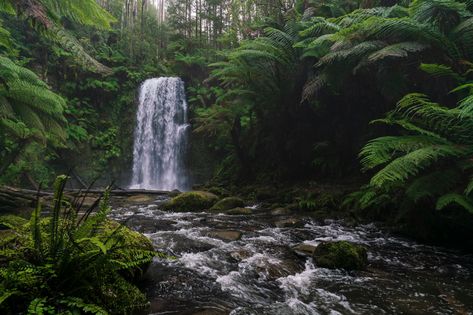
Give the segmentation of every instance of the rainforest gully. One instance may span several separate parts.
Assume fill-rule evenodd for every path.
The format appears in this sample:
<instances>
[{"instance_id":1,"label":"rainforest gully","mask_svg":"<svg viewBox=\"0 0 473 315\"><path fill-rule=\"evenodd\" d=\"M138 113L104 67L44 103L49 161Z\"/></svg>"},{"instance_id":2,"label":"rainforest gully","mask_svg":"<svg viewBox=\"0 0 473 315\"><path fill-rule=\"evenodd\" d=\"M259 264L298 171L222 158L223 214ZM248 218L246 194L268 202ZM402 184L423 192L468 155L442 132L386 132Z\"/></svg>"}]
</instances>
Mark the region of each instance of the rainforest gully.
<instances>
[{"instance_id":1,"label":"rainforest gully","mask_svg":"<svg viewBox=\"0 0 473 315\"><path fill-rule=\"evenodd\" d=\"M118 314L241 315L377 314L473 314L473 0L9 0L0 0L0 314Z\"/></svg>"}]
</instances>

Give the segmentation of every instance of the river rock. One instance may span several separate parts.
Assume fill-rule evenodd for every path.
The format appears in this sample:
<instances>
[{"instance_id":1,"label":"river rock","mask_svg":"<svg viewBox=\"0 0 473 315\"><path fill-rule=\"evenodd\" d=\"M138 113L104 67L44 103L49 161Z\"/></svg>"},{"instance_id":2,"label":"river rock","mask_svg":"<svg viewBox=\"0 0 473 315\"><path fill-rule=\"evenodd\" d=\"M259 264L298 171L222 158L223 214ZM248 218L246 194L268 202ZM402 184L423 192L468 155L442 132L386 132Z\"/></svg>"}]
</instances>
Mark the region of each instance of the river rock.
<instances>
[{"instance_id":1,"label":"river rock","mask_svg":"<svg viewBox=\"0 0 473 315\"><path fill-rule=\"evenodd\" d=\"M337 241L333 242L323 242L317 246L313 253L316 265L319 267L334 269L340 268L350 270L356 270L365 269L368 262L367 257L367 251L364 246L345 241Z\"/></svg>"},{"instance_id":2,"label":"river rock","mask_svg":"<svg viewBox=\"0 0 473 315\"><path fill-rule=\"evenodd\" d=\"M292 248L295 253L300 256L307 256L312 257L314 252L316 248L316 246L302 243L297 245Z\"/></svg>"},{"instance_id":3,"label":"river rock","mask_svg":"<svg viewBox=\"0 0 473 315\"><path fill-rule=\"evenodd\" d=\"M238 207L227 211L224 213L231 215L249 215L253 213L253 210L249 208L246 208Z\"/></svg>"},{"instance_id":4,"label":"river rock","mask_svg":"<svg viewBox=\"0 0 473 315\"><path fill-rule=\"evenodd\" d=\"M236 208L243 207L244 207L244 202L241 198L235 197L228 197L219 201L215 204L214 204L210 210L219 212Z\"/></svg>"},{"instance_id":5,"label":"river rock","mask_svg":"<svg viewBox=\"0 0 473 315\"><path fill-rule=\"evenodd\" d=\"M199 311L195 313L192 313L192 315L227 315L231 313L228 311L221 310L211 308L213 309L204 309Z\"/></svg>"},{"instance_id":6,"label":"river rock","mask_svg":"<svg viewBox=\"0 0 473 315\"><path fill-rule=\"evenodd\" d=\"M134 195L127 198L127 202L140 204L147 203L154 201L154 199L152 196L143 194L137 194L139 195Z\"/></svg>"},{"instance_id":7,"label":"river rock","mask_svg":"<svg viewBox=\"0 0 473 315\"><path fill-rule=\"evenodd\" d=\"M217 230L215 231L211 231L208 235L208 236L226 241L235 241L240 239L242 235L242 233L238 231L232 230Z\"/></svg>"},{"instance_id":8,"label":"river rock","mask_svg":"<svg viewBox=\"0 0 473 315\"><path fill-rule=\"evenodd\" d=\"M291 214L291 210L288 209L283 207L278 207L272 210L271 211L271 215L280 216L287 215Z\"/></svg>"},{"instance_id":9,"label":"river rock","mask_svg":"<svg viewBox=\"0 0 473 315\"><path fill-rule=\"evenodd\" d=\"M211 208L218 200L217 196L209 192L201 191L192 191L190 192L184 192L165 203L161 206L165 210L169 210L183 212L200 211Z\"/></svg>"},{"instance_id":10,"label":"river rock","mask_svg":"<svg viewBox=\"0 0 473 315\"><path fill-rule=\"evenodd\" d=\"M240 249L237 251L231 252L230 255L233 259L237 261L241 261L250 257L251 257L252 253L248 250L244 249Z\"/></svg>"},{"instance_id":11,"label":"river rock","mask_svg":"<svg viewBox=\"0 0 473 315\"><path fill-rule=\"evenodd\" d=\"M297 218L290 218L286 219L277 221L274 223L276 227L280 228L295 227L301 227L303 226L303 222L301 219Z\"/></svg>"}]
</instances>

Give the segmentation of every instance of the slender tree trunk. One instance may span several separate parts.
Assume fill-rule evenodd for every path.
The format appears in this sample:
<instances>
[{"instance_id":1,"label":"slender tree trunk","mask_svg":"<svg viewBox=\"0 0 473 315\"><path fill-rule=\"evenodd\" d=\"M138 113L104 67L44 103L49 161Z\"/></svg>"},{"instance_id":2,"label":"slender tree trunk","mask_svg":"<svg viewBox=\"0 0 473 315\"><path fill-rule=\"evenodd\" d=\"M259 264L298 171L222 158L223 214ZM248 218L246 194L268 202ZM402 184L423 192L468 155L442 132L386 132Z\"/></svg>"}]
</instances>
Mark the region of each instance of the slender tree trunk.
<instances>
[{"instance_id":1,"label":"slender tree trunk","mask_svg":"<svg viewBox=\"0 0 473 315\"><path fill-rule=\"evenodd\" d=\"M12 163L16 161L19 156L28 143L29 141L25 139L23 139L18 143L17 147L4 158L0 167L0 174L3 174Z\"/></svg>"}]
</instances>

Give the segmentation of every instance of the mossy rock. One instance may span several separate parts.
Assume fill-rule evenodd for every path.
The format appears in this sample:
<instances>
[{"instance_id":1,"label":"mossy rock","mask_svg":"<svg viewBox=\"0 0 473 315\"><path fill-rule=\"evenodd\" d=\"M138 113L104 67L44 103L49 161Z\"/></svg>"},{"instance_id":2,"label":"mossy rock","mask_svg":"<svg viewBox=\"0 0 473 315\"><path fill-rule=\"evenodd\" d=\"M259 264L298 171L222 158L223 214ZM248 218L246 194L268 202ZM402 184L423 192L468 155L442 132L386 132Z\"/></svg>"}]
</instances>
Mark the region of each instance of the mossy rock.
<instances>
[{"instance_id":1,"label":"mossy rock","mask_svg":"<svg viewBox=\"0 0 473 315\"><path fill-rule=\"evenodd\" d=\"M169 210L183 212L200 211L211 208L218 200L217 196L209 192L201 191L192 191L183 193L173 198L167 202L162 205L163 210Z\"/></svg>"},{"instance_id":2,"label":"mossy rock","mask_svg":"<svg viewBox=\"0 0 473 315\"><path fill-rule=\"evenodd\" d=\"M232 215L251 215L253 212L253 210L249 208L238 207L229 210L225 212L225 214Z\"/></svg>"},{"instance_id":3,"label":"mossy rock","mask_svg":"<svg viewBox=\"0 0 473 315\"><path fill-rule=\"evenodd\" d=\"M124 225L123 227L118 230L115 235L123 240L124 246L129 248L133 248L152 251L154 250L151 240L142 234L138 232L134 231ZM120 223L112 220L107 220L103 226L100 236L106 239L119 227L120 227Z\"/></svg>"},{"instance_id":4,"label":"mossy rock","mask_svg":"<svg viewBox=\"0 0 473 315\"><path fill-rule=\"evenodd\" d=\"M231 194L230 193L227 189L217 186L213 186L206 189L207 191L216 195L220 197L230 197Z\"/></svg>"},{"instance_id":5,"label":"mossy rock","mask_svg":"<svg viewBox=\"0 0 473 315\"><path fill-rule=\"evenodd\" d=\"M117 254L119 258L125 261L132 260L132 257L129 258L130 252L125 249L134 249L150 251L155 251L151 240L142 234L132 230L125 226L119 228L121 224L112 220L107 220L102 227L100 234L100 239L105 240L115 231L115 237L121 239L123 243L124 250L117 249ZM133 280L139 280L149 267L150 263L144 263L131 270L123 275Z\"/></svg>"},{"instance_id":6,"label":"mossy rock","mask_svg":"<svg viewBox=\"0 0 473 315\"><path fill-rule=\"evenodd\" d=\"M244 207L244 202L241 198L235 197L228 197L219 201L215 204L212 206L210 210L213 211L219 212L220 211L224 211L236 208Z\"/></svg>"},{"instance_id":7,"label":"mossy rock","mask_svg":"<svg viewBox=\"0 0 473 315\"><path fill-rule=\"evenodd\" d=\"M314 251L313 256L318 267L334 269L358 270L365 269L368 262L367 259L367 251L364 246L345 241L337 241L333 242L324 242L318 245Z\"/></svg>"}]
</instances>

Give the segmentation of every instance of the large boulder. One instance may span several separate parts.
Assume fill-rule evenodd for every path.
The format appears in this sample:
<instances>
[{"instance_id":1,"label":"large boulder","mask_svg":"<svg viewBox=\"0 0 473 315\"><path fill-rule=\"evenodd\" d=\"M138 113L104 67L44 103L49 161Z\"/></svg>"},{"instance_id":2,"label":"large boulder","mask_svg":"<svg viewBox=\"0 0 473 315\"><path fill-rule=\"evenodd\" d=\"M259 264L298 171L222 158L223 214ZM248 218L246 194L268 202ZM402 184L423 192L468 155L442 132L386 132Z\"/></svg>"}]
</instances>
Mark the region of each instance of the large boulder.
<instances>
[{"instance_id":1,"label":"large boulder","mask_svg":"<svg viewBox=\"0 0 473 315\"><path fill-rule=\"evenodd\" d=\"M104 240L110 237L113 233L115 237L120 238L126 248L132 248L145 250L154 251L154 249L151 241L148 237L125 226L121 226L121 224L116 221L109 219L107 219L104 223L100 232L100 237ZM120 250L117 251L120 252Z\"/></svg>"},{"instance_id":2,"label":"large boulder","mask_svg":"<svg viewBox=\"0 0 473 315\"><path fill-rule=\"evenodd\" d=\"M182 212L200 211L211 208L218 200L217 196L209 192L201 191L192 191L188 192L185 192L173 198L161 206L165 210L177 211Z\"/></svg>"},{"instance_id":3,"label":"large boulder","mask_svg":"<svg viewBox=\"0 0 473 315\"><path fill-rule=\"evenodd\" d=\"M314 251L313 255L316 265L319 267L334 269L340 268L350 270L356 270L365 269L368 262L367 259L367 251L364 246L345 241L336 241L334 242L324 242L318 245Z\"/></svg>"},{"instance_id":4,"label":"large boulder","mask_svg":"<svg viewBox=\"0 0 473 315\"><path fill-rule=\"evenodd\" d=\"M226 197L219 201L215 204L212 206L210 210L218 212L220 212L236 208L243 207L244 207L244 202L241 198L235 197Z\"/></svg>"}]
</instances>

